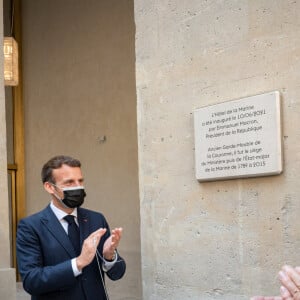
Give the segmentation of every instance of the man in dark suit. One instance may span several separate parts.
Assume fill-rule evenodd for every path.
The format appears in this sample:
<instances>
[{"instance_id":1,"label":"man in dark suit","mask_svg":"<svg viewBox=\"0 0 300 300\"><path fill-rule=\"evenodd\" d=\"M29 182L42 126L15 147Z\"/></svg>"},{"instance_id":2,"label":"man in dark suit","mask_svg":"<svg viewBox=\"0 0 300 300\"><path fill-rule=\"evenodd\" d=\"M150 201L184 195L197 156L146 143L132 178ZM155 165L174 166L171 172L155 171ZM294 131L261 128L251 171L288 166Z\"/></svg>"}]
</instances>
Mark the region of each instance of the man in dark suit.
<instances>
[{"instance_id":1,"label":"man in dark suit","mask_svg":"<svg viewBox=\"0 0 300 300\"><path fill-rule=\"evenodd\" d=\"M109 300L105 286L105 275L114 280L118 280L124 275L126 266L124 261L117 251L122 234L122 228L115 228L111 232L104 216L100 213L85 209L80 207L84 200L85 195L80 161L69 156L56 156L48 161L42 168L42 179L44 187L51 197L51 203L43 210L33 215L23 219L19 223L17 233L17 258L19 270L22 278L24 289L32 295L31 299L38 300L50 299L55 300Z\"/></svg>"}]
</instances>

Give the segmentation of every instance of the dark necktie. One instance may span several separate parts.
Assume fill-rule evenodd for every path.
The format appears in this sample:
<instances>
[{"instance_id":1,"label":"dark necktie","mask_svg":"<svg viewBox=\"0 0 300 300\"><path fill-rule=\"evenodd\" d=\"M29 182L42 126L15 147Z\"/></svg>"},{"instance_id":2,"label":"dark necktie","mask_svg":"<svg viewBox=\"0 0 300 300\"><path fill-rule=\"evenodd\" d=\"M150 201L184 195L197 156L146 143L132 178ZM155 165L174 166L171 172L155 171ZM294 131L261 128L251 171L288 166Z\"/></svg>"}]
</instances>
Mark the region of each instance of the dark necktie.
<instances>
[{"instance_id":1,"label":"dark necktie","mask_svg":"<svg viewBox=\"0 0 300 300\"><path fill-rule=\"evenodd\" d=\"M68 233L69 239L70 239L76 253L76 255L79 255L80 253L80 240L79 229L76 223L75 224L74 216L72 215L68 215L63 218L68 222Z\"/></svg>"}]
</instances>

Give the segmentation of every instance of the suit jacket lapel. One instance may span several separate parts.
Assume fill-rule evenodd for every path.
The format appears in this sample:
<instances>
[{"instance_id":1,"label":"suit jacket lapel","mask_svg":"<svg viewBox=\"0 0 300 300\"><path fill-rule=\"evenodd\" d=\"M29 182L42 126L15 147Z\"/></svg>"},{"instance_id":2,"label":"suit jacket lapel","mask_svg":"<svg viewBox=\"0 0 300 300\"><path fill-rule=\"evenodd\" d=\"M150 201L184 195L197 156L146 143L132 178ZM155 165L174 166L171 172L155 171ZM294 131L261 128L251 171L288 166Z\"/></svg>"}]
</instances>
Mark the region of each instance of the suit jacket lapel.
<instances>
[{"instance_id":1,"label":"suit jacket lapel","mask_svg":"<svg viewBox=\"0 0 300 300\"><path fill-rule=\"evenodd\" d=\"M57 218L51 209L49 204L49 206L44 210L44 214L41 218L41 222L46 226L49 231L53 236L69 254L71 258L76 256L75 252L70 240L69 240L68 236Z\"/></svg>"},{"instance_id":2,"label":"suit jacket lapel","mask_svg":"<svg viewBox=\"0 0 300 300\"><path fill-rule=\"evenodd\" d=\"M84 240L88 237L90 233L89 226L89 218L87 213L81 209L79 208L77 208L77 214L79 226L80 231L81 247L82 245Z\"/></svg>"}]
</instances>

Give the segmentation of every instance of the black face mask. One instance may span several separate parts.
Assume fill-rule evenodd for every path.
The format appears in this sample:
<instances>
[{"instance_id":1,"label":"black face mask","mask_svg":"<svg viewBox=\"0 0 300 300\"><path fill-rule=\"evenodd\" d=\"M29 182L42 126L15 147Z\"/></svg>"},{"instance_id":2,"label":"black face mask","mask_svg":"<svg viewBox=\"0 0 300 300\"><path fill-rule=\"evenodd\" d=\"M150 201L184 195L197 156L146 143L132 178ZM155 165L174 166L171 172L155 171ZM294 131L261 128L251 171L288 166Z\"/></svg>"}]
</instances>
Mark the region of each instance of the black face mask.
<instances>
[{"instance_id":1,"label":"black face mask","mask_svg":"<svg viewBox=\"0 0 300 300\"><path fill-rule=\"evenodd\" d=\"M54 194L56 198L57 198L66 206L70 208L80 207L84 202L84 199L86 195L85 191L83 186L75 186L77 187L73 187L61 188L64 194L64 198L62 199L61 199Z\"/></svg>"}]
</instances>

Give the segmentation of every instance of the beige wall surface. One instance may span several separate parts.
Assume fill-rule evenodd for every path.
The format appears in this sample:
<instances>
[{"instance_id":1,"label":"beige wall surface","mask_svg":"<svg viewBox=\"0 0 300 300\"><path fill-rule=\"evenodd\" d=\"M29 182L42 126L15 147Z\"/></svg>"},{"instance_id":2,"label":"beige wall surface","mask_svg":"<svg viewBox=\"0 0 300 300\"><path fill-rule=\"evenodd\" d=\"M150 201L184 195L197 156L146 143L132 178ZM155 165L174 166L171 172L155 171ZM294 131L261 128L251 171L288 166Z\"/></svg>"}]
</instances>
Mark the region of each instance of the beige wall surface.
<instances>
[{"instance_id":1,"label":"beige wall surface","mask_svg":"<svg viewBox=\"0 0 300 300\"><path fill-rule=\"evenodd\" d=\"M125 0L62 1L56 0L23 0L23 63L25 118L26 182L27 215L33 213L48 205L49 199L41 184L40 171L43 164L51 157L58 154L67 154L78 158L82 161L87 195L85 207L100 211L105 215L111 227L122 226L125 231L119 249L127 264L127 272L122 280L112 283L108 280L111 299L141 299L140 241L137 146L134 40L135 29L133 1Z\"/></svg>"},{"instance_id":2,"label":"beige wall surface","mask_svg":"<svg viewBox=\"0 0 300 300\"><path fill-rule=\"evenodd\" d=\"M280 291L276 277L277 273L283 263L299 264L300 233L299 202L300 189L298 174L300 170L300 129L299 125L300 102L300 38L300 1L271 0L261 1L202 1L197 0L157 1L135 0L136 44L136 73L138 108L139 167L141 219L143 291L144 300L177 299L220 299L225 300L246 299L255 294L276 295ZM193 124L194 108L267 92L279 89L282 101L283 125L284 171L282 175L258 178L199 183L195 179Z\"/></svg>"},{"instance_id":3,"label":"beige wall surface","mask_svg":"<svg viewBox=\"0 0 300 300\"><path fill-rule=\"evenodd\" d=\"M3 56L0 57L0 82L1 86L0 93L0 237L1 241L0 246L0 299L15 300L16 296L15 273L15 269L11 268L11 252L10 229L8 193L7 168L7 157L6 118L5 97L5 93L3 73ZM3 49L3 1L0 0L0 20L1 18L0 27L0 49Z\"/></svg>"}]
</instances>

